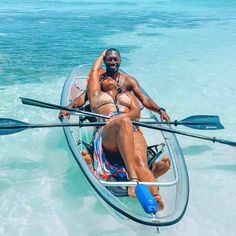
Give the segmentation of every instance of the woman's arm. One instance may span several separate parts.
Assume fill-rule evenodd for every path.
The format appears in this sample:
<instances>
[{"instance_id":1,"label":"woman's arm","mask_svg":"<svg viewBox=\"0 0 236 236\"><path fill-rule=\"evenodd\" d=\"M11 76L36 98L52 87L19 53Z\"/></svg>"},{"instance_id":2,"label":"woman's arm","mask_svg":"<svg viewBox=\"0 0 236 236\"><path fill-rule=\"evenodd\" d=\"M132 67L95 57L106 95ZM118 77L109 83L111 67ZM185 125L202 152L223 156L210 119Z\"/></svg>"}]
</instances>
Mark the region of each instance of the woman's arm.
<instances>
[{"instance_id":1,"label":"woman's arm","mask_svg":"<svg viewBox=\"0 0 236 236\"><path fill-rule=\"evenodd\" d=\"M87 89L88 93L88 97L90 104L92 108L95 106L96 106L97 99L97 95L101 92L101 89L99 77L99 70L101 67L103 60L106 51L103 51L98 58L94 63L92 67L90 75L88 81Z\"/></svg>"}]
</instances>

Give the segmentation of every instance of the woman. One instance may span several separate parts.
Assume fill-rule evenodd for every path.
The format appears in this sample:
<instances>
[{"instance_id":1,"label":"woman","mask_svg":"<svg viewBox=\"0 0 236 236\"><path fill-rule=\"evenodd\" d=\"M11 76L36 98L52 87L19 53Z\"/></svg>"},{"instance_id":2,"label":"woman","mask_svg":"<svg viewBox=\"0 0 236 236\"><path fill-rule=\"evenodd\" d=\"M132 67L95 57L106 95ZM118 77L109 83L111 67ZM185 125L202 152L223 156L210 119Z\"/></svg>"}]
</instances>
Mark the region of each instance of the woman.
<instances>
[{"instance_id":1,"label":"woman","mask_svg":"<svg viewBox=\"0 0 236 236\"><path fill-rule=\"evenodd\" d=\"M115 172L118 165L121 178L126 171L129 181L157 182L153 174L149 169L147 163L147 144L142 134L137 127L132 126L132 120L138 120L140 117L140 106L135 96L130 92L119 92L119 86L117 85L117 81L110 77L104 77L101 81L99 75L99 70L102 64L106 51L104 51L95 62L93 65L88 83L88 97L92 111L101 114L105 114L111 117L105 126L98 128L95 133L94 148L95 169L98 176L105 178ZM151 186L150 190L158 203L159 203L159 209L164 209L164 204L159 194L157 186ZM128 196L135 197L134 187L128 187ZM114 61L115 65L115 58L109 58L110 62ZM110 165L111 162L119 163L116 165Z\"/></svg>"}]
</instances>

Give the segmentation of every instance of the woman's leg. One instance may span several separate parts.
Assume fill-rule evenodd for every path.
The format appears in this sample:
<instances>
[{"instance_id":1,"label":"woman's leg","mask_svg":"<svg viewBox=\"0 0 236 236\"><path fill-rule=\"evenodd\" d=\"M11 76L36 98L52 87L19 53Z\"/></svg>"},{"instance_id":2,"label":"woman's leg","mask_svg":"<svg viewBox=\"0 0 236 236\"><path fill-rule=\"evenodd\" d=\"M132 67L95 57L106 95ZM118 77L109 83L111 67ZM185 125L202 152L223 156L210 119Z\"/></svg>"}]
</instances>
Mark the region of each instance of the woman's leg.
<instances>
[{"instance_id":1,"label":"woman's leg","mask_svg":"<svg viewBox=\"0 0 236 236\"><path fill-rule=\"evenodd\" d=\"M135 163L135 167L137 175L138 175L139 181L144 182L156 182L156 179L153 174L151 170L149 169L147 161L147 145L145 140L143 136L140 132L134 132L134 149ZM164 204L159 194L158 187L156 186L150 186L149 188L151 192L155 198L158 203L159 210L161 210L164 208Z\"/></svg>"},{"instance_id":2,"label":"woman's leg","mask_svg":"<svg viewBox=\"0 0 236 236\"><path fill-rule=\"evenodd\" d=\"M119 151L124 161L128 175L130 179L138 177L135 169L134 150L134 134L133 127L132 123L130 119L126 117L117 117L109 122L103 129L103 135L102 140L103 144L103 148L107 150L108 151L114 152L118 152ZM134 187L129 187L128 190L128 194L133 197L135 196L134 189Z\"/></svg>"}]
</instances>

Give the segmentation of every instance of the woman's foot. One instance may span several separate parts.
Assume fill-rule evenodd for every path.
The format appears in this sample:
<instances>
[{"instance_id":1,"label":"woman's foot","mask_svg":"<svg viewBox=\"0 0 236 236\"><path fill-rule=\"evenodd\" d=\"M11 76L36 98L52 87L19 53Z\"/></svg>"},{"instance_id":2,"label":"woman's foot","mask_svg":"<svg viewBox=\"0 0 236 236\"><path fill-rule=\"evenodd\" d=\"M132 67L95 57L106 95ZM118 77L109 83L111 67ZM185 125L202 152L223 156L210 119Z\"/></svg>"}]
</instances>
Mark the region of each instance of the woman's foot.
<instances>
[{"instance_id":1,"label":"woman's foot","mask_svg":"<svg viewBox=\"0 0 236 236\"><path fill-rule=\"evenodd\" d=\"M128 196L134 198L136 197L135 191L135 187L137 186L132 186L128 187ZM138 180L138 178L131 178L130 177L129 182L137 182Z\"/></svg>"},{"instance_id":2,"label":"woman's foot","mask_svg":"<svg viewBox=\"0 0 236 236\"><path fill-rule=\"evenodd\" d=\"M92 157L90 155L86 150L83 150L82 149L81 154L83 158L87 164L89 168L91 171L92 172L94 172L93 163Z\"/></svg>"},{"instance_id":3,"label":"woman's foot","mask_svg":"<svg viewBox=\"0 0 236 236\"><path fill-rule=\"evenodd\" d=\"M158 162L156 162L152 165L152 169L151 169L153 174L155 178L159 178L159 177L167 172L170 168L171 164L170 160L168 156L164 156L162 160Z\"/></svg>"},{"instance_id":4,"label":"woman's foot","mask_svg":"<svg viewBox=\"0 0 236 236\"><path fill-rule=\"evenodd\" d=\"M156 194L155 193L154 197L158 204L158 211L160 211L164 209L164 203L160 195L158 194L160 193Z\"/></svg>"},{"instance_id":5,"label":"woman's foot","mask_svg":"<svg viewBox=\"0 0 236 236\"><path fill-rule=\"evenodd\" d=\"M136 197L135 192L135 187L134 186L130 186L129 188L128 186L128 196L134 198Z\"/></svg>"}]
</instances>

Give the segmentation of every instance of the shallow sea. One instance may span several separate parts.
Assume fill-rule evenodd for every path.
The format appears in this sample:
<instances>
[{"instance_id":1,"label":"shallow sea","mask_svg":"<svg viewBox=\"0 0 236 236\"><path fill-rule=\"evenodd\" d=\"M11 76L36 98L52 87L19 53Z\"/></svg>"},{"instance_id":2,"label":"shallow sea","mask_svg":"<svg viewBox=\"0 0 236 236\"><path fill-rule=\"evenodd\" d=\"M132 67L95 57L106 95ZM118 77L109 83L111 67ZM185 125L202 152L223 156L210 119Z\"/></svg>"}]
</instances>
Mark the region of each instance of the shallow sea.
<instances>
[{"instance_id":1,"label":"shallow sea","mask_svg":"<svg viewBox=\"0 0 236 236\"><path fill-rule=\"evenodd\" d=\"M137 78L142 86L150 93L155 101L167 110L173 120L180 120L190 115L205 114L218 115L226 129L222 131L192 131L197 133L236 141L236 4L236 0L188 0L138 0L90 1L82 0L36 0L0 0L0 116L35 123L57 122L57 111L48 110L21 105L19 97L27 97L55 103L59 103L63 83L72 68L82 63L91 63L104 48L116 47L122 52L122 69ZM112 216L96 199L89 188L68 147L62 129L30 129L17 134L0 137L0 235L103 235L143 235L143 233L125 226ZM236 216L236 149L228 146L190 138L177 136L184 152L190 178L190 200L186 213L180 223L161 230L161 235L199 235L214 236L223 235L232 236L236 234L235 220ZM181 129L185 131L191 131L186 128Z\"/></svg>"}]
</instances>

